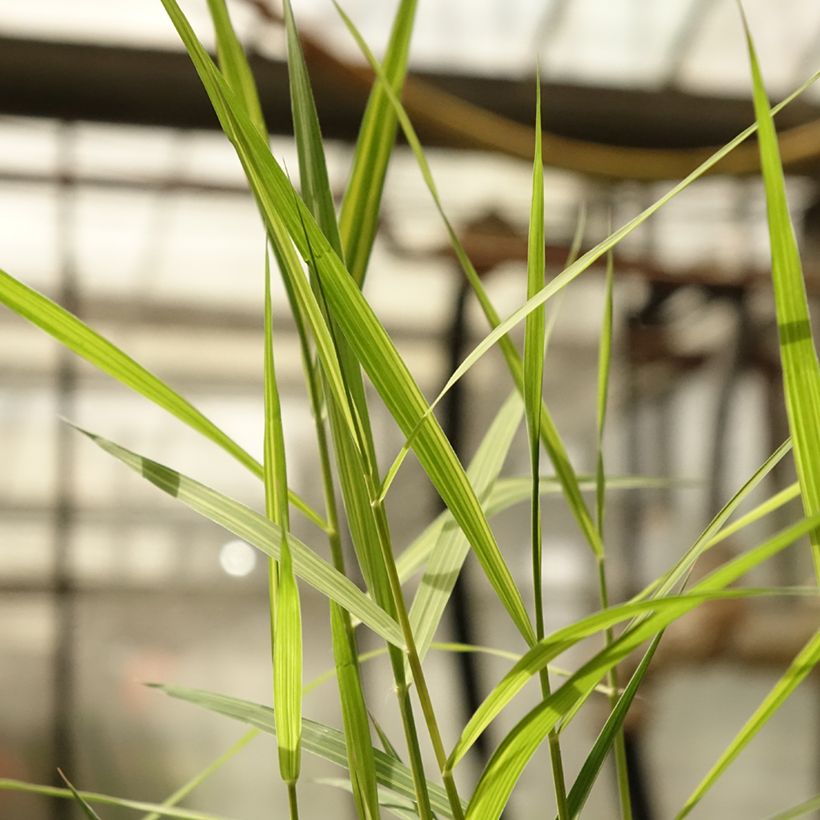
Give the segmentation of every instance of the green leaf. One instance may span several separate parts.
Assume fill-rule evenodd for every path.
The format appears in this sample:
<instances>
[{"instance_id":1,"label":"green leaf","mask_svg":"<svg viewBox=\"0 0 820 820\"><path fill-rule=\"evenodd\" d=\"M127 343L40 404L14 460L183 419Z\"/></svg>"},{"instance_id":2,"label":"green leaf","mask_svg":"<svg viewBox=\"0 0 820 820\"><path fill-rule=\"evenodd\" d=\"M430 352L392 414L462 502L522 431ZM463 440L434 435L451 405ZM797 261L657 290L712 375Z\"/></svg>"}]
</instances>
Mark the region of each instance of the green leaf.
<instances>
[{"instance_id":1,"label":"green leaf","mask_svg":"<svg viewBox=\"0 0 820 820\"><path fill-rule=\"evenodd\" d=\"M389 337L304 204L298 198L261 138L238 106L230 106L233 96L192 31L174 0L162 0L192 58L226 132L234 143L272 236L279 244L283 239L272 235L278 231L278 224L284 224L305 259L315 266L329 310L394 418L405 433L409 434L426 414L427 403ZM462 467L436 420L427 416L418 434L414 447L420 463L467 536L491 584L525 640L532 642L533 635L524 604Z\"/></svg>"},{"instance_id":2,"label":"green leaf","mask_svg":"<svg viewBox=\"0 0 820 820\"><path fill-rule=\"evenodd\" d=\"M694 564L702 554L739 528L735 526L724 529L724 525L741 504L791 449L791 441L787 440L769 457L741 487L715 516L688 550L669 571L648 585L634 600L639 600L652 595L659 597L669 594L676 588L684 584ZM772 499L769 499L737 523L749 524L772 509ZM784 494L780 493L775 498Z\"/></svg>"},{"instance_id":3,"label":"green leaf","mask_svg":"<svg viewBox=\"0 0 820 820\"><path fill-rule=\"evenodd\" d=\"M500 318L494 308L479 277L444 210L430 168L411 122L396 94L385 86L385 92L396 113L404 134L418 162L423 178L446 229L450 243L489 323L493 326L499 325ZM572 466L553 420L546 406L542 401L540 429L542 440L560 479L571 510L595 553L600 552L599 536L580 493ZM517 389L524 395L524 378L522 360L512 341L504 336L497 339ZM381 494L383 499L392 480L431 410L429 410L409 432L406 443L397 456L388 472ZM377 61L351 20L334 0L338 12L374 72L383 79L383 72ZM441 393L435 403L443 397Z\"/></svg>"},{"instance_id":4,"label":"green leaf","mask_svg":"<svg viewBox=\"0 0 820 820\"><path fill-rule=\"evenodd\" d=\"M757 122L761 165L766 195L772 262L772 272L786 403L798 477L806 516L820 512L820 369L813 337L801 261L789 213L778 141L751 35L741 5L740 9L747 41L752 76L754 105ZM820 584L820 531L811 534L812 551L817 579Z\"/></svg>"},{"instance_id":5,"label":"green leaf","mask_svg":"<svg viewBox=\"0 0 820 820\"><path fill-rule=\"evenodd\" d=\"M227 820L216 815L155 804L149 802L132 800L94 792L81 791L77 793L81 798L89 803L96 803L141 812L152 812L161 817L169 817L181 820ZM28 783L12 779L0 778L0 791L10 791L37 794L44 796L65 799L75 800L75 793L69 789Z\"/></svg>"},{"instance_id":6,"label":"green leaf","mask_svg":"<svg viewBox=\"0 0 820 820\"><path fill-rule=\"evenodd\" d=\"M376 772L365 701L358 664L369 656L356 656L355 638L349 614L335 604L331 604L331 633L334 650L335 669L338 685L346 743L347 762L353 786L353 792L359 816L367 820L377 820L379 814ZM314 687L308 685L306 692Z\"/></svg>"},{"instance_id":7,"label":"green leaf","mask_svg":"<svg viewBox=\"0 0 820 820\"><path fill-rule=\"evenodd\" d=\"M758 126L754 124L746 129L702 163L664 195L635 217L613 232L606 238L567 267L541 290L500 323L478 343L454 372L430 406L428 413L432 411L451 388L477 361L531 313L545 303L593 265L600 258L633 232L671 200L708 172L756 131ZM776 114L807 90L820 76L819 71L811 77L780 103L771 109L772 115Z\"/></svg>"},{"instance_id":8,"label":"green leaf","mask_svg":"<svg viewBox=\"0 0 820 820\"><path fill-rule=\"evenodd\" d=\"M443 530L448 530L457 527L449 511L444 511L429 524L397 558L397 568L403 584L420 569L434 549ZM512 477L498 479L482 502L486 517L490 519L511 507L530 499L532 482L529 478ZM606 480L608 490L657 489L672 486L690 486L692 482L639 476L609 476ZM555 494L563 491L561 482L554 476L541 476L538 489L542 495ZM579 489L589 491L595 489L595 477L579 476Z\"/></svg>"},{"instance_id":9,"label":"green leaf","mask_svg":"<svg viewBox=\"0 0 820 820\"><path fill-rule=\"evenodd\" d=\"M288 65L292 114L299 162L301 190L302 197L334 250L342 258L342 246L327 169L320 125L307 69L290 0L285 0L283 6L287 37Z\"/></svg>"},{"instance_id":10,"label":"green leaf","mask_svg":"<svg viewBox=\"0 0 820 820\"><path fill-rule=\"evenodd\" d=\"M62 771L58 768L58 773L69 789L75 800L79 804L82 811L89 820L101 820L100 816L95 812L83 797L75 788Z\"/></svg>"},{"instance_id":11,"label":"green leaf","mask_svg":"<svg viewBox=\"0 0 820 820\"><path fill-rule=\"evenodd\" d=\"M677 820L687 817L710 788L714 785L728 767L759 731L774 715L786 700L806 677L811 673L820 662L820 630L818 630L798 654L788 669L725 750L689 798L677 816Z\"/></svg>"},{"instance_id":12,"label":"green leaf","mask_svg":"<svg viewBox=\"0 0 820 820\"><path fill-rule=\"evenodd\" d=\"M276 379L274 355L269 260L266 252L265 267L265 296L264 405L265 411L264 452L266 516L281 532L280 550L281 558L279 567L272 561L270 567L271 623L273 634L274 708L277 724L277 737L280 772L283 780L290 788L298 781L300 769L300 745L303 661L301 612L298 587L295 581L290 543L287 495L287 471L280 399Z\"/></svg>"},{"instance_id":13,"label":"green leaf","mask_svg":"<svg viewBox=\"0 0 820 820\"><path fill-rule=\"evenodd\" d=\"M383 809L401 820L418 820L418 811L415 802L384 788L378 788L378 803ZM351 781L346 778L317 778L315 782L321 784L344 790L352 793Z\"/></svg>"},{"instance_id":14,"label":"green leaf","mask_svg":"<svg viewBox=\"0 0 820 820\"><path fill-rule=\"evenodd\" d=\"M764 596L776 594L815 594L807 589L783 589L776 591L764 589L694 589L691 593L654 600L630 602L599 611L549 635L528 650L495 687L469 721L449 758L450 767L455 767L475 742L477 738L516 696L527 682L551 661L581 641L619 623L644 613L652 613L652 624L657 625L656 632L705 601ZM642 641L652 637L655 633L647 628L648 620L641 622L640 641L636 639L637 632L624 633L617 643L621 645L629 638L629 651ZM597 654L590 663L608 662L612 655L610 646ZM601 671L602 678L608 670L608 666ZM628 651L610 665L614 666Z\"/></svg>"},{"instance_id":15,"label":"green leaf","mask_svg":"<svg viewBox=\"0 0 820 820\"><path fill-rule=\"evenodd\" d=\"M574 819L579 816L609 751L621 731L625 719L639 687L645 676L661 638L660 632L652 641L640 663L607 719L583 765L568 795L569 816Z\"/></svg>"},{"instance_id":16,"label":"green leaf","mask_svg":"<svg viewBox=\"0 0 820 820\"><path fill-rule=\"evenodd\" d=\"M727 590L727 586L811 531L820 521L820 515L802 521L721 567L698 584L689 595L676 596L677 606L667 604L672 598L639 602L613 608L610 612L628 613L630 607L648 604L659 607L655 614L631 627L616 640L588 661L565 683L526 715L506 736L483 772L468 808L467 818L497 818L503 809L521 773L537 749L561 718L587 697L605 674L645 641L655 636L677 618L699 605L699 594L721 592L729 597L749 595L749 589ZM571 640L556 642L556 636L551 636L528 651L488 697L471 720L450 757L449 764L454 765L474 740L477 730L498 714L532 675L537 673L547 662L577 641ZM604 627L613 625L606 611L597 615L605 619ZM770 594L775 590L756 590L752 594ZM576 629L590 620L585 619L568 629Z\"/></svg>"},{"instance_id":17,"label":"green leaf","mask_svg":"<svg viewBox=\"0 0 820 820\"><path fill-rule=\"evenodd\" d=\"M276 728L272 710L268 707L219 694L176 686L156 685L158 689L171 696L254 726L265 732L275 734ZM347 757L344 738L341 732L328 726L303 718L302 745L305 750L343 768L347 768ZM377 749L373 749L378 782L405 797L415 799L413 776L409 769L393 757ZM451 817L448 800L443 788L427 783L431 805L438 816Z\"/></svg>"},{"instance_id":18,"label":"green leaf","mask_svg":"<svg viewBox=\"0 0 820 820\"><path fill-rule=\"evenodd\" d=\"M71 351L168 412L197 432L214 442L256 475L262 478L262 466L250 455L190 403L126 354L61 306L0 270L0 301L16 313L42 329ZM326 529L327 523L295 494L290 494L290 501L319 527Z\"/></svg>"},{"instance_id":19,"label":"green leaf","mask_svg":"<svg viewBox=\"0 0 820 820\"><path fill-rule=\"evenodd\" d=\"M281 559L282 530L264 517L242 504L172 469L126 449L100 436L76 428L104 450L141 475L161 490L177 499L195 511L218 524L276 560ZM305 582L344 608L387 641L401 648L404 644L402 633L397 623L348 579L290 533L289 540L295 573Z\"/></svg>"},{"instance_id":20,"label":"green leaf","mask_svg":"<svg viewBox=\"0 0 820 820\"><path fill-rule=\"evenodd\" d=\"M523 371L523 393L529 445L531 480L530 529L536 639L544 637L542 565L542 541L540 495L540 450L545 334L545 314L543 306L529 315L525 323L525 333ZM540 73L536 72L536 104L534 157L532 175L532 189L528 237L527 270L527 299L544 287L545 279L544 184L543 174ZM557 784L563 801L563 783Z\"/></svg>"},{"instance_id":21,"label":"green leaf","mask_svg":"<svg viewBox=\"0 0 820 820\"><path fill-rule=\"evenodd\" d=\"M441 527L435 540L431 542L430 559L412 604L409 615L418 654L423 659L433 639L470 546L463 533L454 523ZM514 392L505 402L487 432L466 473L478 497L483 498L495 481L507 456L514 436L520 424L523 409L520 397Z\"/></svg>"},{"instance_id":22,"label":"green leaf","mask_svg":"<svg viewBox=\"0 0 820 820\"><path fill-rule=\"evenodd\" d=\"M650 638L674 620L710 598L717 589L729 597L747 595L749 590L725 590L724 588L740 578L753 567L761 563L788 546L809 531L812 519L805 519L773 537L754 549L729 562L695 586L689 594L646 600L636 600L595 613L548 636L528 650L499 684L494 689L470 720L450 757L452 765L458 762L477 737L512 699L528 680L548 662L582 639L635 616L648 612L654 613L651 617L638 623L620 637L613 646L622 645L628 641L636 647L636 636L643 636L642 640ZM596 657L600 658L608 655L612 647L608 647ZM704 599L700 593L707 593Z\"/></svg>"},{"instance_id":23,"label":"green leaf","mask_svg":"<svg viewBox=\"0 0 820 820\"><path fill-rule=\"evenodd\" d=\"M319 121L308 73L290 0L283 5L287 38L289 77L293 123L299 161L302 196L324 235L341 258L342 248L328 175ZM369 727L350 615L331 604L331 630L352 789L359 815L367 820L379 817L378 793ZM311 392L317 433L319 437L328 508L334 511L328 516L336 523L335 495L321 409L322 401L319 377L326 382L326 373L313 367L308 350L303 312L292 288L288 287L288 294L303 343L305 369ZM343 476L343 493L346 504L355 503L351 495L346 470L361 463L360 453L349 432L344 411L330 390L329 419ZM328 321L350 400L356 409L359 423L366 430L366 406L358 363L349 361L348 353ZM358 532L354 532L354 544L366 578L373 577ZM344 566L338 532L330 538L336 569L343 570ZM317 279L313 273L314 288L324 312L326 308Z\"/></svg>"},{"instance_id":24,"label":"green leaf","mask_svg":"<svg viewBox=\"0 0 820 820\"><path fill-rule=\"evenodd\" d=\"M613 255L609 251L607 258L604 313L601 330L598 369L598 382L596 416L596 514L598 529L603 541L605 497L606 484L604 468L603 445L609 390L609 379L612 355L613 317Z\"/></svg>"},{"instance_id":25,"label":"green leaf","mask_svg":"<svg viewBox=\"0 0 820 820\"><path fill-rule=\"evenodd\" d=\"M261 134L268 135L254 79L243 48L232 25L225 0L208 0L209 11L214 25L217 44L217 53L219 64L227 82L241 100L249 117Z\"/></svg>"},{"instance_id":26,"label":"green leaf","mask_svg":"<svg viewBox=\"0 0 820 820\"><path fill-rule=\"evenodd\" d=\"M817 795L812 798L797 805L787 810L772 816L769 820L794 820L815 811L820 810L820 795Z\"/></svg>"},{"instance_id":27,"label":"green leaf","mask_svg":"<svg viewBox=\"0 0 820 820\"><path fill-rule=\"evenodd\" d=\"M398 6L384 60L382 79L377 78L366 107L355 149L350 177L346 187L339 220L344 254L351 275L360 287L363 282L378 226L380 206L387 168L395 140L397 128L397 119L386 92L385 84L396 94L400 94L406 73L411 35L413 30L417 0L401 0Z\"/></svg>"}]
</instances>

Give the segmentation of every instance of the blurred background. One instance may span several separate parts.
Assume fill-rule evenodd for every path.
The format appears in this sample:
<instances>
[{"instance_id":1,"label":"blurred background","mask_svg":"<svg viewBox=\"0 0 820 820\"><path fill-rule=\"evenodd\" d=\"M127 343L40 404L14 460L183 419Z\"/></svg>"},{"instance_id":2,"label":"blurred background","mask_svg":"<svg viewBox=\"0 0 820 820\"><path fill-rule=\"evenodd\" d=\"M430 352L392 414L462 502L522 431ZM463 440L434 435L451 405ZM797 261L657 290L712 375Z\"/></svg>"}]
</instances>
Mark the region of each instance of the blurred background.
<instances>
[{"instance_id":1,"label":"blurred background","mask_svg":"<svg viewBox=\"0 0 820 820\"><path fill-rule=\"evenodd\" d=\"M246 545L163 496L62 424L63 416L255 506L263 504L260 484L227 456L149 403L60 349L54 341L3 308L0 324L0 776L52 783L57 765L81 788L158 802L229 748L245 728L142 687L145 680L172 682L270 702L265 563ZM261 458L263 233L237 163L159 0L33 0L0 4L0 266L76 313L191 400L247 450ZM737 9L731 0L481 0L420 1L411 54L412 85L407 97L447 209L502 316L524 301L535 61L543 78L548 276L560 270L584 205L586 248L660 197L697 162L753 122L747 59ZM745 478L786 436L769 275L765 207L753 143L687 191L619 246L615 259L615 354L606 445L607 472L675 478L672 487L609 492L607 534L614 598L623 599L674 562ZM818 622L808 605L771 601L706 609L671 632L629 726L637 818L671 818ZM410 151L401 143L392 163L365 292L429 398L485 330ZM801 687L701 805L699 818L763 818L817 792L820 780L817 679ZM545 395L579 473L594 472L596 361L603 296L603 272L595 267L571 285L560 302L545 371ZM342 195L369 81L351 40L328 0L294 0L315 82L333 187ZM780 100L820 67L820 6L812 0L746 1L770 96ZM818 293L820 225L820 89L811 88L777 119L792 141L784 150L790 200L811 298ZM559 496L544 502L545 598L550 629L580 617L598 605L593 561ZM233 20L254 57L275 155L296 170L277 0L230 0ZM273 741L259 737L190 796L188 806L248 820L284 813ZM290 479L297 491L321 508L317 463L294 330L281 287L274 295L278 371L283 389ZM442 407L442 419L462 456L468 460L512 385L496 352L483 359ZM509 667L507 660L432 653L428 664L449 747L473 706ZM518 653L523 648L472 559L439 639L470 641ZM407 545L438 511L438 501L410 459L388 497L397 548ZM304 817L354 816L348 795L308 780L341 774L305 756ZM493 525L518 582L530 589L527 506L503 513ZM306 681L331 666L326 604L305 587ZM378 658L363 668L374 711L396 743L401 737L387 664ZM387 40L396 2L349 0L344 6L378 54ZM592 701L565 733L568 777L575 776L606 712ZM551 797L538 756L522 779L508 817L544 817ZM0 817L62 820L75 816L71 804L0 792ZM812 579L807 551L798 547L753 580L759 583L806 583ZM403 441L375 395L374 424L385 468ZM306 696L306 716L339 726L333 682ZM501 719L459 775L466 787L520 710ZM614 774L604 771L588 805L588 817L615 817ZM792 504L726 549L741 549L800 514ZM181 4L209 48L214 41L204 0ZM528 473L524 436L517 438L504 473ZM768 480L756 500L794 480L790 461ZM297 534L324 551L317 532L299 521ZM363 650L378 643L362 633Z\"/></svg>"}]
</instances>

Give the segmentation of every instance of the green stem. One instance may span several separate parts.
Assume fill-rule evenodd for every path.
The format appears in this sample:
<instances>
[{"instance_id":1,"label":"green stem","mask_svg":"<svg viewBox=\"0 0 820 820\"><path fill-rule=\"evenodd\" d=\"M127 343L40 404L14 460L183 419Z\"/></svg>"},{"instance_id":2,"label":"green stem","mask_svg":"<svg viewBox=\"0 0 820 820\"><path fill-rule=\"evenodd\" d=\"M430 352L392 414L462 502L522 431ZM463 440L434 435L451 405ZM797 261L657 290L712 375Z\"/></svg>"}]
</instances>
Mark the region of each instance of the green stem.
<instances>
[{"instance_id":1,"label":"green stem","mask_svg":"<svg viewBox=\"0 0 820 820\"><path fill-rule=\"evenodd\" d=\"M532 475L531 522L533 577L536 641L542 640L545 635L542 582L542 538L539 477L540 469L540 448L539 435L541 424L540 414L532 425L530 442ZM557 731L553 729L549 734L549 751L552 770L557 812L559 820L569 820L569 814L566 787L560 743ZM550 696L551 692L548 669L544 668L539 675L541 684L542 694L545 699Z\"/></svg>"},{"instance_id":2,"label":"green stem","mask_svg":"<svg viewBox=\"0 0 820 820\"><path fill-rule=\"evenodd\" d=\"M378 524L379 542L392 596L394 600L397 618L405 639L407 657L436 759L448 797L454 820L463 820L464 814L452 771L447 764L447 755L416 645L391 546L389 531L383 503L378 500L378 486L368 479L368 488ZM404 659L402 659L402 674L404 669Z\"/></svg>"},{"instance_id":3,"label":"green stem","mask_svg":"<svg viewBox=\"0 0 820 820\"><path fill-rule=\"evenodd\" d=\"M613 743L621 814L622 820L632 820L632 812L631 797L629 785L628 766L623 728L617 732ZM602 609L608 608L609 600L605 566L605 559L602 554L597 560L600 604ZM618 674L616 666L607 674L607 681L610 691L609 696L610 708L614 710L619 698ZM614 640L612 628L606 628L605 633L605 644L608 648Z\"/></svg>"},{"instance_id":4,"label":"green stem","mask_svg":"<svg viewBox=\"0 0 820 820\"><path fill-rule=\"evenodd\" d=\"M557 812L559 820L570 820L562 756L558 732L554 728L548 735L548 744L553 778ZM551 694L548 669L544 668L539 675L543 699L548 698Z\"/></svg>"},{"instance_id":5,"label":"green stem","mask_svg":"<svg viewBox=\"0 0 820 820\"><path fill-rule=\"evenodd\" d=\"M290 820L298 820L299 816L296 783L290 781L287 785L288 791L288 802L289 806Z\"/></svg>"}]
</instances>

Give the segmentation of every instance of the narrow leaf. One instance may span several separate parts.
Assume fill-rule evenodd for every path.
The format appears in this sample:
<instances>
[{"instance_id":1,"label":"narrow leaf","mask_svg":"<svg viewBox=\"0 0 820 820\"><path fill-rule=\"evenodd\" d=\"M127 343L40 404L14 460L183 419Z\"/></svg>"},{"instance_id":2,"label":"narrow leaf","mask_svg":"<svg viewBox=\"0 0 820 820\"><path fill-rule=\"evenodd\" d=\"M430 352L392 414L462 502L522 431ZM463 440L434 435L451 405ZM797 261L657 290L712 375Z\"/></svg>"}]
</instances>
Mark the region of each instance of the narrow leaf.
<instances>
[{"instance_id":1,"label":"narrow leaf","mask_svg":"<svg viewBox=\"0 0 820 820\"><path fill-rule=\"evenodd\" d=\"M450 526L443 526L431 546L430 559L410 609L409 617L419 656L423 659L434 637L470 546L463 533L453 522ZM495 481L507 456L514 436L520 424L523 408L518 393L513 393L505 402L486 434L466 473L478 497L482 499Z\"/></svg>"},{"instance_id":2,"label":"narrow leaf","mask_svg":"<svg viewBox=\"0 0 820 820\"><path fill-rule=\"evenodd\" d=\"M583 670L597 669L603 659L607 659L602 676L625 655L617 655L624 649L628 652L710 597L714 593L721 593L729 597L749 595L749 590L727 590L726 587L806 534L820 516L810 519L805 519L779 533L755 548L730 561L696 585L689 594L649 600L633 601L598 612L552 634L530 648L488 696L470 720L450 757L451 764L455 765L483 730L512 700L529 679L540 671L543 666L582 639L632 617L648 612L653 612L652 616L638 622L584 666ZM612 663L607 663L611 657L617 657ZM762 594L757 590L753 595Z\"/></svg>"},{"instance_id":3,"label":"narrow leaf","mask_svg":"<svg viewBox=\"0 0 820 820\"><path fill-rule=\"evenodd\" d=\"M261 134L268 135L254 79L243 48L232 25L225 0L208 0L209 11L213 22L216 36L219 65L228 83L242 101L249 117Z\"/></svg>"},{"instance_id":4,"label":"narrow leaf","mask_svg":"<svg viewBox=\"0 0 820 820\"><path fill-rule=\"evenodd\" d=\"M100 436L76 428L104 450L141 475L161 490L177 499L195 511L218 524L277 561L281 559L282 530L264 517L242 504L172 469L126 449ZM308 584L347 610L387 641L401 648L405 645L401 631L397 623L348 579L291 534L289 540L295 573Z\"/></svg>"},{"instance_id":5,"label":"narrow leaf","mask_svg":"<svg viewBox=\"0 0 820 820\"><path fill-rule=\"evenodd\" d=\"M265 331L264 372L265 421L264 436L264 453L266 514L270 521L279 527L281 534L279 567L272 560L270 566L271 624L273 634L274 708L277 724L277 738L281 778L289 787L293 787L299 778L303 656L301 614L298 588L295 580L290 542L287 497L287 471L280 399L276 379L274 355L269 260L266 252L264 321Z\"/></svg>"},{"instance_id":6,"label":"narrow leaf","mask_svg":"<svg viewBox=\"0 0 820 820\"><path fill-rule=\"evenodd\" d=\"M607 255L604 313L601 330L599 353L596 416L596 516L598 529L603 541L605 494L606 487L603 452L603 444L609 392L609 376L611 367L613 324L613 256L610 251Z\"/></svg>"},{"instance_id":7,"label":"narrow leaf","mask_svg":"<svg viewBox=\"0 0 820 820\"><path fill-rule=\"evenodd\" d=\"M766 197L772 261L772 272L786 403L798 477L806 516L820 512L820 370L812 330L801 262L788 207L778 141L750 31L741 7L741 14L747 41L752 76L754 105L758 128L758 140ZM820 584L820 531L811 534L812 551L817 579Z\"/></svg>"},{"instance_id":8,"label":"narrow leaf","mask_svg":"<svg viewBox=\"0 0 820 820\"><path fill-rule=\"evenodd\" d=\"M299 164L302 197L334 250L342 258L342 247L328 175L320 126L308 73L290 0L285 0L283 6L287 37L288 65L291 104Z\"/></svg>"},{"instance_id":9,"label":"narrow leaf","mask_svg":"<svg viewBox=\"0 0 820 820\"><path fill-rule=\"evenodd\" d=\"M383 74L375 83L366 108L355 149L350 177L346 187L340 215L340 228L344 253L352 277L361 286L365 276L378 225L380 206L386 173L397 130L397 119L389 100L385 86L400 96L407 68L410 41L414 25L417 0L400 0L384 59Z\"/></svg>"},{"instance_id":10,"label":"narrow leaf","mask_svg":"<svg viewBox=\"0 0 820 820\"><path fill-rule=\"evenodd\" d=\"M820 661L820 630L818 630L795 658L791 665L722 754L719 759L691 795L677 816L677 820L687 817L710 788L714 785L727 768L760 730L774 715L803 680L813 671Z\"/></svg>"},{"instance_id":11,"label":"narrow leaf","mask_svg":"<svg viewBox=\"0 0 820 820\"><path fill-rule=\"evenodd\" d=\"M268 707L219 694L176 686L158 685L157 688L171 696L254 726L265 732L275 734L276 728L272 710ZM304 718L302 729L302 742L304 750L342 767L347 768L347 757L344 738L341 732L323 724ZM413 777L409 769L396 759L377 749L373 749L378 782L404 796L414 800L415 796ZM451 817L448 800L443 788L428 783L431 805L438 816Z\"/></svg>"},{"instance_id":12,"label":"narrow leaf","mask_svg":"<svg viewBox=\"0 0 820 820\"><path fill-rule=\"evenodd\" d=\"M161 817L177 818L177 820L227 820L216 815L155 804L149 802L132 800L94 792L80 791L79 796L89 803L111 806L141 812L152 812ZM75 800L75 794L69 789L29 783L7 778L0 778L0 791L10 791L28 793L57 798Z\"/></svg>"},{"instance_id":13,"label":"narrow leaf","mask_svg":"<svg viewBox=\"0 0 820 820\"><path fill-rule=\"evenodd\" d=\"M444 396L461 377L486 353L532 312L545 303L592 266L595 262L629 235L676 196L709 171L754 133L758 126L754 123L708 158L660 198L635 217L616 230L553 278L545 287L501 322L477 344L455 371L430 406L429 413L433 410ZM806 91L820 76L818 71L784 100L770 110L773 116Z\"/></svg>"},{"instance_id":14,"label":"narrow leaf","mask_svg":"<svg viewBox=\"0 0 820 820\"><path fill-rule=\"evenodd\" d=\"M518 779L532 756L560 719L574 708L579 701L585 700L604 675L647 639L653 637L684 612L675 610L657 613L647 620L631 628L580 668L574 675L520 721L504 739L482 774L468 809L467 818L499 818ZM802 521L755 549L730 562L695 587L694 593L721 590L819 525L820 516ZM684 606L685 612L699 604L693 602ZM652 603L661 604L668 599L663 599ZM743 594L747 590L735 590Z\"/></svg>"},{"instance_id":15,"label":"narrow leaf","mask_svg":"<svg viewBox=\"0 0 820 820\"><path fill-rule=\"evenodd\" d=\"M385 85L385 92L396 113L406 138L418 162L423 178L446 229L450 243L489 323L494 327L500 323L500 318L494 308L479 277L444 210L430 168L411 122L396 94ZM546 405L542 403L541 411L540 434L560 480L571 510L595 553L601 552L598 534L578 488L574 472L559 434ZM513 342L503 335L498 341L517 389L523 394L524 388L523 362ZM383 77L382 70L366 43L350 19L334 0L334 4L348 29L373 70L378 76ZM383 497L426 418L422 417L408 435L406 443L395 459L388 473L385 486L382 491ZM435 403L443 397L441 393Z\"/></svg>"},{"instance_id":16,"label":"narrow leaf","mask_svg":"<svg viewBox=\"0 0 820 820\"><path fill-rule=\"evenodd\" d=\"M793 807L769 818L769 820L796 820L796 818L803 817L813 812L820 810L820 794Z\"/></svg>"},{"instance_id":17,"label":"narrow leaf","mask_svg":"<svg viewBox=\"0 0 820 820\"><path fill-rule=\"evenodd\" d=\"M607 719L590 752L585 760L568 796L569 813L571 818L579 817L609 751L622 729L623 724L639 687L645 676L661 638L660 632L653 640L625 689L618 699L617 703Z\"/></svg>"},{"instance_id":18,"label":"narrow leaf","mask_svg":"<svg viewBox=\"0 0 820 820\"><path fill-rule=\"evenodd\" d=\"M426 415L414 446L420 463L467 536L493 588L526 641L533 641L532 629L522 599L461 465L436 420L426 414L428 404L389 337L305 206L294 194L292 187L259 135L238 106L231 107L232 93L195 36L175 0L162 1L182 38L225 129L236 147L272 237L279 245L283 238L273 236L283 223L305 259L315 265L330 312L394 418L407 436Z\"/></svg>"},{"instance_id":19,"label":"narrow leaf","mask_svg":"<svg viewBox=\"0 0 820 820\"><path fill-rule=\"evenodd\" d=\"M262 466L235 442L191 404L126 354L61 306L0 270L0 301L16 313L41 328L70 350L132 390L140 394L219 446L258 476L262 478ZM321 528L326 530L327 524L312 509L295 494L290 494L291 502Z\"/></svg>"},{"instance_id":20,"label":"narrow leaf","mask_svg":"<svg viewBox=\"0 0 820 820\"><path fill-rule=\"evenodd\" d=\"M81 794L77 791L73 785L61 770L58 768L58 773L72 794L76 802L79 804L82 811L89 820L101 820L100 816L95 812Z\"/></svg>"}]
</instances>

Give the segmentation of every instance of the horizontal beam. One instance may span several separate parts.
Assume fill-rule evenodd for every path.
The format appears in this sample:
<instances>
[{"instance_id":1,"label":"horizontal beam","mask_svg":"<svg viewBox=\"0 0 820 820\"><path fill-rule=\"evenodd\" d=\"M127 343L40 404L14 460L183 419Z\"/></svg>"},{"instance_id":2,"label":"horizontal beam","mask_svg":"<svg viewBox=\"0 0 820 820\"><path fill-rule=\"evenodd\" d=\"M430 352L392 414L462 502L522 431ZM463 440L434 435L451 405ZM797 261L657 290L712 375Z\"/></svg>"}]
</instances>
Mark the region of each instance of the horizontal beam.
<instances>
[{"instance_id":1,"label":"horizontal beam","mask_svg":"<svg viewBox=\"0 0 820 820\"><path fill-rule=\"evenodd\" d=\"M106 46L0 37L0 114L184 129L217 129L218 123L187 55L181 51ZM559 136L614 146L681 149L723 144L754 120L750 99L695 95L673 90L630 90L562 83L543 83L544 128ZM341 71L339 62L320 49L307 47L323 131L328 138L350 142L356 137L370 82L368 72L357 65ZM531 125L534 107L534 80L431 73L415 75L432 86L517 123ZM263 109L273 134L290 135L291 120L286 63L254 55L252 62L259 84ZM787 128L820 118L820 108L798 100L779 116L778 125ZM421 120L419 129L426 144L459 147L447 133Z\"/></svg>"}]
</instances>

